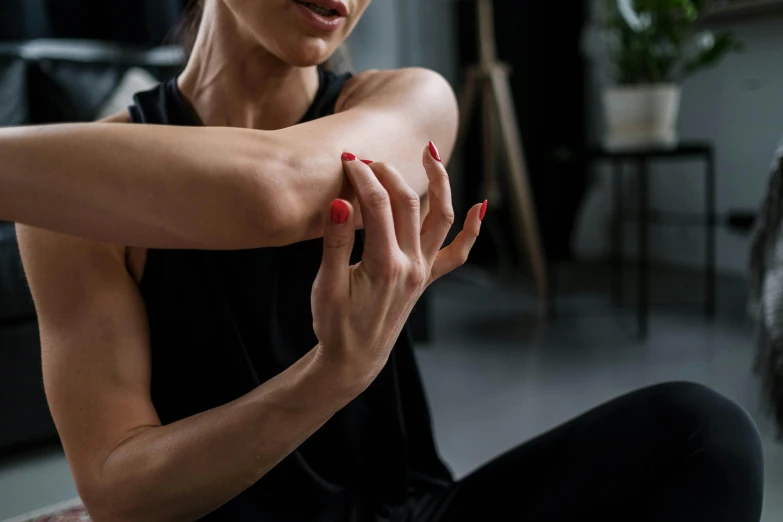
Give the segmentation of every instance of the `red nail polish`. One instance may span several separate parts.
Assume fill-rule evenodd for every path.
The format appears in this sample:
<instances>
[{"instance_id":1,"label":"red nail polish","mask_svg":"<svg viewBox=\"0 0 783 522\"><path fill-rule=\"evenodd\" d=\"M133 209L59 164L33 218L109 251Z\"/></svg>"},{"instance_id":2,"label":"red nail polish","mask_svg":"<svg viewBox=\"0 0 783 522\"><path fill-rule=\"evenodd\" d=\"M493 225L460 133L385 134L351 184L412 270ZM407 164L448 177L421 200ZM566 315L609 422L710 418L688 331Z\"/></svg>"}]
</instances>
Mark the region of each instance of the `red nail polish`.
<instances>
[{"instance_id":1,"label":"red nail polish","mask_svg":"<svg viewBox=\"0 0 783 522\"><path fill-rule=\"evenodd\" d=\"M369 165L373 163L373 161L372 160L362 159L361 162L367 165Z\"/></svg>"},{"instance_id":2,"label":"red nail polish","mask_svg":"<svg viewBox=\"0 0 783 522\"><path fill-rule=\"evenodd\" d=\"M346 202L339 199L337 199L332 202L330 209L330 217L333 223L339 225L345 224L348 220L349 214L349 208Z\"/></svg>"},{"instance_id":3,"label":"red nail polish","mask_svg":"<svg viewBox=\"0 0 783 522\"><path fill-rule=\"evenodd\" d=\"M352 161L356 160L356 156L354 154L347 152L346 152L342 154L342 160L345 161Z\"/></svg>"},{"instance_id":4,"label":"red nail polish","mask_svg":"<svg viewBox=\"0 0 783 522\"><path fill-rule=\"evenodd\" d=\"M436 161L441 162L441 158L438 150L434 143L431 140L428 145L429 151L431 155Z\"/></svg>"},{"instance_id":5,"label":"red nail polish","mask_svg":"<svg viewBox=\"0 0 783 522\"><path fill-rule=\"evenodd\" d=\"M480 212L480 220L483 221L485 217L487 211L488 205L488 200L485 200L483 204L482 205Z\"/></svg>"}]
</instances>

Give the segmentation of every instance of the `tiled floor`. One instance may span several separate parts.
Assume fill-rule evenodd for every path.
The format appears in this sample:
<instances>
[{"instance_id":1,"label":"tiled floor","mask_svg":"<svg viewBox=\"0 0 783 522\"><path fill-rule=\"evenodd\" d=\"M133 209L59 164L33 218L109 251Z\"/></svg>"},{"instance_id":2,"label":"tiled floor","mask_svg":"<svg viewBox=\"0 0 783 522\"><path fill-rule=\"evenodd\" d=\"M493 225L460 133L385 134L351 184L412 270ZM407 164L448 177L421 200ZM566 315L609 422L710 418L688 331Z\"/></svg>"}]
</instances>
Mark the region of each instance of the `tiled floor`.
<instances>
[{"instance_id":1,"label":"tiled floor","mask_svg":"<svg viewBox=\"0 0 783 522\"><path fill-rule=\"evenodd\" d=\"M548 322L538 320L536 303L525 293L494 285L459 284L452 281L437 288L434 310L438 334L437 342L418 353L428 391L441 453L458 475L465 474L492 457L611 398L649 384L675 380L685 380L704 383L744 406L758 423L765 446L766 489L763 522L783 521L783 442L774 442L771 421L760 413L758 387L750 369L753 356L752 330L745 318L745 286L743 280L721 279L719 287L718 319L711 323L699 314L700 281L691 274L674 271L659 271L651 277L652 300L660 304L691 303L697 306L654 307L649 337L644 343L636 340L633 310L613 309L608 298L596 292L608 286L600 268L578 271L576 277L561 277L563 298L558 301L558 317Z\"/></svg>"},{"instance_id":2,"label":"tiled floor","mask_svg":"<svg viewBox=\"0 0 783 522\"><path fill-rule=\"evenodd\" d=\"M719 318L711 324L696 313L678 310L654 313L649 340L639 343L633 336L633 314L615 314L605 298L596 292L606 280L591 270L588 277L564 277L560 287L564 296L558 303L559 316L547 322L538 319L535 303L521 288L511 284L497 285L482 279L453 279L433 288L436 341L418 352L429 394L441 452L457 474L461 476L495 455L562 422L599 403L640 386L670 380L688 380L705 383L741 404L755 417L765 438L767 489L763 522L783 521L783 443L774 443L769 421L759 414L757 387L750 370L753 352L750 328L743 318L744 298L742 280L721 280ZM73 497L75 493L62 453L55 449L0 462L0 519ZM654 275L654 299L670 301L689 299L695 302L700 294L698 282L690 275L673 272Z\"/></svg>"}]
</instances>

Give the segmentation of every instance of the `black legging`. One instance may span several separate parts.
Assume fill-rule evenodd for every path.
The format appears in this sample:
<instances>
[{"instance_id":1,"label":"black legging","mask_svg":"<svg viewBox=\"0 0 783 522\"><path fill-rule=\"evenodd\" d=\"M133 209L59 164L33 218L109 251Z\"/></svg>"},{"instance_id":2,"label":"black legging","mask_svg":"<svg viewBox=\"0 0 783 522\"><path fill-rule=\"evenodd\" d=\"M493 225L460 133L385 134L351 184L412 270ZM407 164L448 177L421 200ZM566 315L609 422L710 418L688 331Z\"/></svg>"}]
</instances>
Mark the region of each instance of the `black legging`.
<instances>
[{"instance_id":1,"label":"black legging","mask_svg":"<svg viewBox=\"0 0 783 522\"><path fill-rule=\"evenodd\" d=\"M678 522L757 522L760 518L763 493L763 471L762 448L757 430L746 412L730 401L701 385L686 383L670 383L643 389L609 402L503 455L457 483L445 492L411 502L409 522L544 522L599 521Z\"/></svg>"}]
</instances>

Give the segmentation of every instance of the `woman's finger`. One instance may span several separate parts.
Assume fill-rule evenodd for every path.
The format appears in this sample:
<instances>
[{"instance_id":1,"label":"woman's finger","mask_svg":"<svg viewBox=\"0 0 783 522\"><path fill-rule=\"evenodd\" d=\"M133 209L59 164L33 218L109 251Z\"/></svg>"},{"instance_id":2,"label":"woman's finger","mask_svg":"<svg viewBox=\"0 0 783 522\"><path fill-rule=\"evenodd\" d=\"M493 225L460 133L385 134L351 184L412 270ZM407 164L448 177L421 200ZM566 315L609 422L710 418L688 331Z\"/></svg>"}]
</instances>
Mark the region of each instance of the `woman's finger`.
<instances>
[{"instance_id":1,"label":"woman's finger","mask_svg":"<svg viewBox=\"0 0 783 522\"><path fill-rule=\"evenodd\" d=\"M487 201L482 204L478 204L471 208L465 221L463 229L449 246L441 250L436 256L431 271L430 284L440 278L461 266L467 261L469 254L480 232L482 219L486 209Z\"/></svg>"},{"instance_id":2,"label":"woman's finger","mask_svg":"<svg viewBox=\"0 0 783 522\"><path fill-rule=\"evenodd\" d=\"M383 163L371 163L370 167L389 194L396 236L399 247L403 252L411 256L419 257L421 253L420 244L421 225L420 216L420 197L393 166Z\"/></svg>"},{"instance_id":3,"label":"woman's finger","mask_svg":"<svg viewBox=\"0 0 783 522\"><path fill-rule=\"evenodd\" d=\"M422 161L429 180L428 190L429 210L421 228L421 245L422 253L428 263L432 263L440 250L454 222L454 214L448 173L441 162L440 157L432 142L423 152Z\"/></svg>"},{"instance_id":4,"label":"woman's finger","mask_svg":"<svg viewBox=\"0 0 783 522\"><path fill-rule=\"evenodd\" d=\"M351 204L353 216L352 219L356 231L364 228L360 209L356 195L350 180L346 173L344 180L337 198L341 199Z\"/></svg>"},{"instance_id":5,"label":"woman's finger","mask_svg":"<svg viewBox=\"0 0 783 522\"><path fill-rule=\"evenodd\" d=\"M320 269L315 281L313 291L314 295L326 295L328 301L332 303L341 297L347 297L349 285L349 275L350 261L355 239L355 228L353 224L353 208L346 200L336 199L331 204L324 233L323 255Z\"/></svg>"},{"instance_id":6,"label":"woman's finger","mask_svg":"<svg viewBox=\"0 0 783 522\"><path fill-rule=\"evenodd\" d=\"M345 171L352 185L360 206L365 232L365 254L363 258L381 262L389 259L398 248L395 233L390 198L388 193L369 166L357 160L353 154L346 153L342 156Z\"/></svg>"}]
</instances>

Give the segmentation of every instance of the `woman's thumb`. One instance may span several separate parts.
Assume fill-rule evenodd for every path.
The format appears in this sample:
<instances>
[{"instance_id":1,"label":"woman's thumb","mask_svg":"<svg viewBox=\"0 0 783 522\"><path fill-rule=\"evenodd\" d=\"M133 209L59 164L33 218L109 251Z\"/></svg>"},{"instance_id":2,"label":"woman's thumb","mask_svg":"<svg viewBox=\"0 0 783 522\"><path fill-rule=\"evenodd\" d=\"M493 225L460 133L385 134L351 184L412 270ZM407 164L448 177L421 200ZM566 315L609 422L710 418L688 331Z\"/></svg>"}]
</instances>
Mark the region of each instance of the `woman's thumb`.
<instances>
[{"instance_id":1,"label":"woman's thumb","mask_svg":"<svg viewBox=\"0 0 783 522\"><path fill-rule=\"evenodd\" d=\"M339 284L347 277L350 260L355 238L355 231L352 206L344 200L336 199L331 204L324 235L324 243L321 275L332 279L334 283Z\"/></svg>"}]
</instances>

